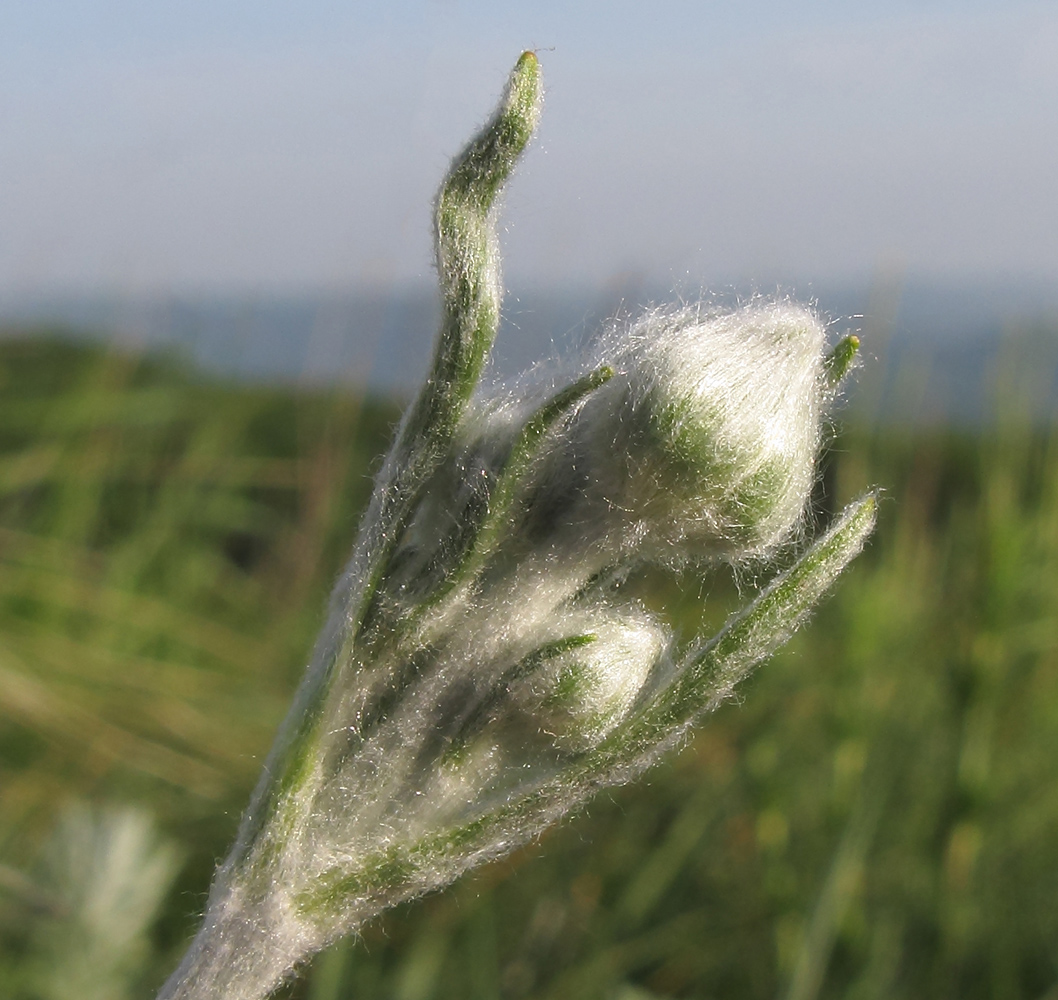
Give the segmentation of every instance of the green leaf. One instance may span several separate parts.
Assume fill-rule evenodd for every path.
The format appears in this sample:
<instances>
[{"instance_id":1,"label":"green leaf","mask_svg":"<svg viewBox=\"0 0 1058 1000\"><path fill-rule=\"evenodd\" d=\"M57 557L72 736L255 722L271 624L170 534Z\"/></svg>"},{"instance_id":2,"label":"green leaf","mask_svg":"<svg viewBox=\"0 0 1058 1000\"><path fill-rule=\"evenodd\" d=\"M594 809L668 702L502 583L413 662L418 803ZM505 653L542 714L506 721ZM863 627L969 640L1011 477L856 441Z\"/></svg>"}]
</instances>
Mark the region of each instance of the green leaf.
<instances>
[{"instance_id":1,"label":"green leaf","mask_svg":"<svg viewBox=\"0 0 1058 1000\"><path fill-rule=\"evenodd\" d=\"M718 634L692 653L676 681L660 695L657 703L645 713L656 725L668 726L683 724L712 709L729 697L738 683L758 664L776 651L805 619L815 604L859 551L875 525L877 497L870 493L849 506L826 533L813 544L790 568L779 574L751 604L732 618Z\"/></svg>"},{"instance_id":2,"label":"green leaf","mask_svg":"<svg viewBox=\"0 0 1058 1000\"><path fill-rule=\"evenodd\" d=\"M493 210L496 198L534 131L540 113L541 75L535 54L526 51L516 63L503 98L491 119L455 160L438 194L435 213L437 266L443 305L443 318L429 377L408 415L396 447L411 458L425 443L434 461L450 441L463 410L476 385L497 331L502 290Z\"/></svg>"},{"instance_id":3,"label":"green leaf","mask_svg":"<svg viewBox=\"0 0 1058 1000\"><path fill-rule=\"evenodd\" d=\"M450 445L454 432L479 379L497 331L501 296L500 268L493 208L497 197L533 133L539 116L542 91L539 63L533 52L524 52L514 67L502 100L490 120L455 159L441 187L436 203L436 255L443 310L442 320L429 375L403 419L379 479L363 524L368 527L353 560L364 567L365 580L350 632L355 633L385 573L387 559L418 504L424 484Z\"/></svg>"}]
</instances>

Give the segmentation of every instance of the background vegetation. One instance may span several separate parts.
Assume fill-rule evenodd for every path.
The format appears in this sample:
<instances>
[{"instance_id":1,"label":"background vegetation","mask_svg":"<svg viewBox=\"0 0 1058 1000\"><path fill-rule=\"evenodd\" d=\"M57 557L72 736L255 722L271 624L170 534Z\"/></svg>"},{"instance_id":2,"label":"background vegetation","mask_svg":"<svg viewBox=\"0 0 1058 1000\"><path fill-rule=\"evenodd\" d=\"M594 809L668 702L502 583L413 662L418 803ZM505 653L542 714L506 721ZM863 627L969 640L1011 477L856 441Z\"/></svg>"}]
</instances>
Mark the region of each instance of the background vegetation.
<instances>
[{"instance_id":1,"label":"background vegetation","mask_svg":"<svg viewBox=\"0 0 1058 1000\"><path fill-rule=\"evenodd\" d=\"M1037 412L1018 411L1028 392L1015 365L994 372L997 408L977 426L873 425L866 406L849 414L829 453L818 506L832 510L871 483L887 487L877 537L812 623L676 756L634 786L611 793L531 847L460 882L453 889L396 911L320 957L288 995L309 1000L488 1000L683 997L905 997L1058 998L1058 439ZM331 389L261 387L209 380L173 362L41 337L0 340L0 995L17 1000L131 1000L150 997L183 948L319 626L331 582L347 554L375 464L398 414L395 403ZM747 579L688 577L676 588L643 574L643 599L667 607L688 631L723 620Z\"/></svg>"}]
</instances>

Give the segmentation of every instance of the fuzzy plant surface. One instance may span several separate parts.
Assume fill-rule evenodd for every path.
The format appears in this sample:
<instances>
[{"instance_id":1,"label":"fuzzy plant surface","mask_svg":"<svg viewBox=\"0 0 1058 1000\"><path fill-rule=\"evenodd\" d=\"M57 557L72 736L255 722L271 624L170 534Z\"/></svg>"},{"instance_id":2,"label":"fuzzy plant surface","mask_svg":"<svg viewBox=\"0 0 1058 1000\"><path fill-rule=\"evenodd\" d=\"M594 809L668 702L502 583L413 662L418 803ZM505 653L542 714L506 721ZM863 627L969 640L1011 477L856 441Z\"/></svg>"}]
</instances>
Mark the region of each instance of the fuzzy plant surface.
<instances>
[{"instance_id":1,"label":"fuzzy plant surface","mask_svg":"<svg viewBox=\"0 0 1058 1000\"><path fill-rule=\"evenodd\" d=\"M436 198L436 253L444 314L429 376L404 417L377 481L350 563L334 592L330 615L228 856L216 874L201 930L160 996L164 1000L257 1000L268 995L309 956L390 906L440 887L532 838L602 788L630 780L686 737L689 727L729 697L741 679L788 638L860 548L874 523L874 496L855 502L809 545L803 532L826 413L857 348L849 337L828 351L824 326L810 310L786 301L757 301L726 314L699 307L658 309L602 335L584 356L484 390L478 386L499 322L501 285L496 234L497 198L539 119L541 84L538 58L529 51L518 60L497 111L454 162ZM621 593L630 568L759 564L784 549L802 553L715 636L679 641L665 622Z\"/></svg>"}]
</instances>

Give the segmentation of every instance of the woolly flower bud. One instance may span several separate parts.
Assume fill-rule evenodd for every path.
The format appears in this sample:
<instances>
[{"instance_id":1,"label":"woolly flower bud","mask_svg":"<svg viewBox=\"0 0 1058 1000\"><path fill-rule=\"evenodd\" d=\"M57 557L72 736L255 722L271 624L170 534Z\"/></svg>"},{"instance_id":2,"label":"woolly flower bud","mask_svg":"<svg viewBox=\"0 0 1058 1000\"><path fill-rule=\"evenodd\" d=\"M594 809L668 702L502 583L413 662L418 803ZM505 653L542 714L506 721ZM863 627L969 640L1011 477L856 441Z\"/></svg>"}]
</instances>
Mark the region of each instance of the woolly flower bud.
<instances>
[{"instance_id":1,"label":"woolly flower bud","mask_svg":"<svg viewBox=\"0 0 1058 1000\"><path fill-rule=\"evenodd\" d=\"M784 302L757 303L727 314L702 315L700 307L651 312L598 345L597 354L611 363L618 374L586 399L573 419L553 438L540 464L527 508L526 527L536 538L567 549L573 536L594 545L612 559L630 555L666 561L694 557L737 561L766 555L789 538L799 524L814 481L814 467L829 390L824 373L824 327L807 308Z\"/></svg>"},{"instance_id":2,"label":"woolly flower bud","mask_svg":"<svg viewBox=\"0 0 1058 1000\"><path fill-rule=\"evenodd\" d=\"M662 658L668 641L667 631L642 611L626 610L620 614L613 611L600 612L590 619L576 617L563 623L566 628L582 634L586 642L574 645L548 658L534 671L512 683L508 690L511 705L531 719L542 735L561 750L582 751L598 744L628 715L654 668Z\"/></svg>"}]
</instances>

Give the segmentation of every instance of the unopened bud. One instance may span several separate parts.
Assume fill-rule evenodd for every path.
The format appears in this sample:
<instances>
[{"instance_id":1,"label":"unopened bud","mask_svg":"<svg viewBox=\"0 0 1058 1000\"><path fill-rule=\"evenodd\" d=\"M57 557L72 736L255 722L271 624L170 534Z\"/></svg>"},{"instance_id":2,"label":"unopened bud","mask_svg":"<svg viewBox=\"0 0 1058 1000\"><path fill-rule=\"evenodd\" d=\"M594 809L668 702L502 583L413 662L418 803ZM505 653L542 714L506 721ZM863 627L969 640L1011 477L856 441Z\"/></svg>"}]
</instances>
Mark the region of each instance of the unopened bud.
<instances>
[{"instance_id":1,"label":"unopened bud","mask_svg":"<svg viewBox=\"0 0 1058 1000\"><path fill-rule=\"evenodd\" d=\"M580 620L566 621L564 627L581 630L586 640L545 659L532 671L509 686L510 704L520 713L531 718L539 733L561 750L581 751L596 745L624 719L635 703L655 666L662 660L668 643L667 631L644 612L636 609L625 609L619 613L613 610L601 610Z\"/></svg>"},{"instance_id":2,"label":"unopened bud","mask_svg":"<svg viewBox=\"0 0 1058 1000\"><path fill-rule=\"evenodd\" d=\"M568 544L564 537L593 538L615 559L632 554L666 561L690 556L738 561L768 554L791 535L800 521L813 484L824 409L830 391L824 375L824 329L818 318L804 307L778 302L752 305L728 314L702 316L699 309L648 313L620 335L603 342L597 350L619 373L587 399L562 434L555 436L540 466L535 491L528 500L526 525L540 540L547 536L558 548Z\"/></svg>"}]
</instances>

